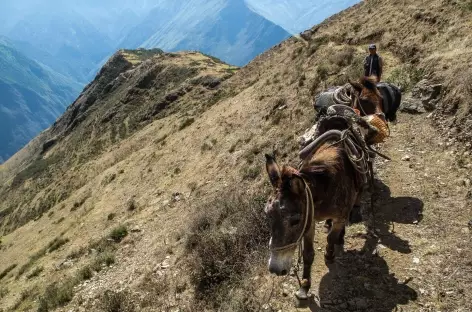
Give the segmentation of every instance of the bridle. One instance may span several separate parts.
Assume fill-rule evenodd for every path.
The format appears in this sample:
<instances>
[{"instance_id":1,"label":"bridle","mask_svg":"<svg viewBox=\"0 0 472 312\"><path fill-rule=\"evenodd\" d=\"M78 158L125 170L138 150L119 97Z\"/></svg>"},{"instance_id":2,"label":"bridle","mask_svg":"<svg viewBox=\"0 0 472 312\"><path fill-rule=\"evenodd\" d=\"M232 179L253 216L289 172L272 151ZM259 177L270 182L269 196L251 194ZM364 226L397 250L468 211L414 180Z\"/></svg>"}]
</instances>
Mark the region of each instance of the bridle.
<instances>
[{"instance_id":1,"label":"bridle","mask_svg":"<svg viewBox=\"0 0 472 312\"><path fill-rule=\"evenodd\" d=\"M298 173L294 176L301 178L304 183L305 188L306 200L306 207L305 211L304 224L301 232L297 240L293 243L278 247L271 247L269 251L281 251L289 249L298 246L302 249L302 239L307 229L308 224L308 220L310 216L314 219L314 203L311 190L308 184L303 176Z\"/></svg>"}]
</instances>

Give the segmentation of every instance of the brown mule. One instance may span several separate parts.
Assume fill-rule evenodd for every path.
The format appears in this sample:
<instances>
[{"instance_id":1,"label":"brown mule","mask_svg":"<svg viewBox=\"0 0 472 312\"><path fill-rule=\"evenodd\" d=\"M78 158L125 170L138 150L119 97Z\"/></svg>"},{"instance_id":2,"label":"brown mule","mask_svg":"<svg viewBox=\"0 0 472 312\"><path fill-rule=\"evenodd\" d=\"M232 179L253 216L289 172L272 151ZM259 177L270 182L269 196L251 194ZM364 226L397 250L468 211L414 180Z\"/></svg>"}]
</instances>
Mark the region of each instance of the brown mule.
<instances>
[{"instance_id":1,"label":"brown mule","mask_svg":"<svg viewBox=\"0 0 472 312\"><path fill-rule=\"evenodd\" d=\"M274 157L266 155L266 167L269 178L274 189L274 193L269 199L265 209L266 214L270 222L271 228L269 271L277 275L285 275L289 273L292 263L293 254L299 244L303 243L303 279L299 290L296 295L300 299L307 299L311 283L311 268L314 258L314 231L316 221L331 220L332 225L328 234L325 258L326 263L333 263L335 254L335 245L342 248L344 241L345 228L351 210L360 197L362 187L360 173L356 171L343 148L324 143L310 160L304 162L300 170L287 166L279 167Z\"/></svg>"},{"instance_id":2,"label":"brown mule","mask_svg":"<svg viewBox=\"0 0 472 312\"><path fill-rule=\"evenodd\" d=\"M357 82L349 81L349 84L353 87L357 94L353 97L355 98L351 104L352 107L360 111L362 116L377 114L383 114L383 118L385 121L385 113L383 110L383 98L376 84L378 79L374 76L369 77L363 77Z\"/></svg>"}]
</instances>

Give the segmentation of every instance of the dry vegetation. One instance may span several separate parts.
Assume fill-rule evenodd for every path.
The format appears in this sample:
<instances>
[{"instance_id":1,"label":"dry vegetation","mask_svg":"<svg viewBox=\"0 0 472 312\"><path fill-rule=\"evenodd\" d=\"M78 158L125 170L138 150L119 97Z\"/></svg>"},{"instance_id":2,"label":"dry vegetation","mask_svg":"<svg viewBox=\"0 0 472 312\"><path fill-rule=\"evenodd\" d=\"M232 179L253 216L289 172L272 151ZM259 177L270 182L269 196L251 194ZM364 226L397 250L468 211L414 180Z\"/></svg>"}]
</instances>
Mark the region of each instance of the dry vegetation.
<instances>
[{"instance_id":1,"label":"dry vegetation","mask_svg":"<svg viewBox=\"0 0 472 312\"><path fill-rule=\"evenodd\" d=\"M196 52L167 54L160 51L121 51L114 56L78 99L56 123L0 168L0 256L0 305L4 311L68 311L73 310L112 311L263 311L293 311L292 294L297 282L292 279L272 279L265 270L267 233L261 213L268 186L263 167L263 153L275 150L281 163L297 164L297 139L313 122L312 96L325 88L360 76L366 44L375 40L386 63L385 79L398 84L407 92L423 77L445 85L444 95L431 119L450 132L440 138L427 117L400 115L400 123L392 128L392 138L382 148L396 161L378 164L380 192L376 201L376 229L379 239L366 235L371 221L348 228L346 251L336 272L328 271L318 250L313 271L313 290L322 300L310 304L334 311L465 311L470 310L472 274L470 229L466 226L471 214L470 173L470 144L472 76L464 64L470 64L472 12L468 1L369 1L360 4L327 20L299 38L290 38L240 69ZM325 236L318 231L315 248L323 247ZM398 161L408 153L410 162ZM464 140L464 146L454 145L455 140ZM395 222L394 234L390 222Z\"/></svg>"}]
</instances>

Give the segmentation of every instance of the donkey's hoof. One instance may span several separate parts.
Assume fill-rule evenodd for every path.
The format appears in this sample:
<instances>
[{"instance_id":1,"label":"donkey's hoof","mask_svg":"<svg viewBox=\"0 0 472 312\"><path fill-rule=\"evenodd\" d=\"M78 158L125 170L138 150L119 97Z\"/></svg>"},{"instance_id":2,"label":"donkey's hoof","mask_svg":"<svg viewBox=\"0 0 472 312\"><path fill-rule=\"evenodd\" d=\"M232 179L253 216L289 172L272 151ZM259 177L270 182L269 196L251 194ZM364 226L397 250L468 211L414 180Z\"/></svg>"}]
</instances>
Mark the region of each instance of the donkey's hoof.
<instances>
[{"instance_id":1,"label":"donkey's hoof","mask_svg":"<svg viewBox=\"0 0 472 312\"><path fill-rule=\"evenodd\" d=\"M309 299L308 290L303 288L303 287L299 289L295 294L296 298L299 300L307 300Z\"/></svg>"}]
</instances>

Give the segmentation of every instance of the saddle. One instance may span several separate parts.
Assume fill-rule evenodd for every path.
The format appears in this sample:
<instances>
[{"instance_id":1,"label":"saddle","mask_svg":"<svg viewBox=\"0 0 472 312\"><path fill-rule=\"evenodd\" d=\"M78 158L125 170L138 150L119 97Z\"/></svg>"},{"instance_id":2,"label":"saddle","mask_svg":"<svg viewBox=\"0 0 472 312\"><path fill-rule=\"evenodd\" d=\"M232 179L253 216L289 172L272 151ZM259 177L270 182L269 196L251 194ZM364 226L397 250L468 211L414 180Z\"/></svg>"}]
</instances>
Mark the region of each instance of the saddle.
<instances>
[{"instance_id":1,"label":"saddle","mask_svg":"<svg viewBox=\"0 0 472 312\"><path fill-rule=\"evenodd\" d=\"M349 159L353 166L360 175L362 183L367 183L368 179L367 175L370 171L371 165L376 154L373 150L369 148L369 142L368 138L375 137L378 131L370 125L366 120L358 115L351 107L344 105L331 105L319 119L316 125L316 129L311 139L302 148L299 154L302 162L301 165L310 160L320 146L328 142L334 142L342 145Z\"/></svg>"}]
</instances>

